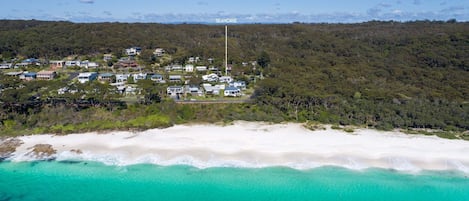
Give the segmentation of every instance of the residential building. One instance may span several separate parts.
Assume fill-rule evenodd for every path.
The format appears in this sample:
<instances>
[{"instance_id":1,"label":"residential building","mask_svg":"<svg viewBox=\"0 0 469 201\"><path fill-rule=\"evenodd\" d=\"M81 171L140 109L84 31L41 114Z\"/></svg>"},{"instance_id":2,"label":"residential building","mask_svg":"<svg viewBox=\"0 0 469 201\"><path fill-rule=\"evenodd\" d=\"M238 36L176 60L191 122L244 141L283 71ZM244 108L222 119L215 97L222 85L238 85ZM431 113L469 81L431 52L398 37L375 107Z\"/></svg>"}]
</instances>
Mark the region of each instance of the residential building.
<instances>
[{"instance_id":1,"label":"residential building","mask_svg":"<svg viewBox=\"0 0 469 201\"><path fill-rule=\"evenodd\" d=\"M20 63L25 63L27 65L39 65L37 66L41 65L41 61L38 59L33 58L29 58L24 60Z\"/></svg>"},{"instance_id":2,"label":"residential building","mask_svg":"<svg viewBox=\"0 0 469 201\"><path fill-rule=\"evenodd\" d=\"M150 79L153 81L157 82L158 83L165 83L165 81L163 75L159 74L156 74L152 75Z\"/></svg>"},{"instance_id":3,"label":"residential building","mask_svg":"<svg viewBox=\"0 0 469 201\"><path fill-rule=\"evenodd\" d=\"M78 80L80 83L84 83L95 80L97 79L98 75L96 72L89 72L85 73L80 73L78 76Z\"/></svg>"},{"instance_id":4,"label":"residential building","mask_svg":"<svg viewBox=\"0 0 469 201\"><path fill-rule=\"evenodd\" d=\"M69 60L71 61L66 61L65 64L66 67L80 66L81 61L77 60Z\"/></svg>"},{"instance_id":5,"label":"residential building","mask_svg":"<svg viewBox=\"0 0 469 201\"><path fill-rule=\"evenodd\" d=\"M1 64L0 65L0 69L8 69L12 67L14 65L11 63L3 63Z\"/></svg>"},{"instance_id":6,"label":"residential building","mask_svg":"<svg viewBox=\"0 0 469 201\"><path fill-rule=\"evenodd\" d=\"M64 67L66 62L62 60L51 60L50 62L49 60L50 68L54 70L60 69Z\"/></svg>"},{"instance_id":7,"label":"residential building","mask_svg":"<svg viewBox=\"0 0 469 201\"><path fill-rule=\"evenodd\" d=\"M202 83L202 86L207 96L208 95L218 95L220 94L220 90L223 89L224 86L218 85L212 86L212 85L208 83L204 83L203 85Z\"/></svg>"},{"instance_id":8,"label":"residential building","mask_svg":"<svg viewBox=\"0 0 469 201\"><path fill-rule=\"evenodd\" d=\"M121 60L115 65L118 67L125 67L123 68L132 67L137 67L138 65L136 61L132 60Z\"/></svg>"},{"instance_id":9,"label":"residential building","mask_svg":"<svg viewBox=\"0 0 469 201\"><path fill-rule=\"evenodd\" d=\"M207 71L207 66L196 66L196 71L200 72L204 72Z\"/></svg>"},{"instance_id":10,"label":"residential building","mask_svg":"<svg viewBox=\"0 0 469 201\"><path fill-rule=\"evenodd\" d=\"M220 78L218 79L220 83L229 83L233 81L233 78L229 76L220 76L222 77L218 77Z\"/></svg>"},{"instance_id":11,"label":"residential building","mask_svg":"<svg viewBox=\"0 0 469 201\"><path fill-rule=\"evenodd\" d=\"M233 87L226 87L224 91L224 96L229 97L236 97L241 96L241 92L239 88Z\"/></svg>"},{"instance_id":12,"label":"residential building","mask_svg":"<svg viewBox=\"0 0 469 201\"><path fill-rule=\"evenodd\" d=\"M156 48L154 52L153 53L155 56L160 57L164 55L165 54L165 50L162 48Z\"/></svg>"},{"instance_id":13,"label":"residential building","mask_svg":"<svg viewBox=\"0 0 469 201\"><path fill-rule=\"evenodd\" d=\"M210 82L217 82L219 78L218 75L217 75L213 73L208 75L203 75L202 78L203 81Z\"/></svg>"},{"instance_id":14,"label":"residential building","mask_svg":"<svg viewBox=\"0 0 469 201\"><path fill-rule=\"evenodd\" d=\"M182 71L183 69L182 65L172 65L171 67L171 71Z\"/></svg>"},{"instance_id":15,"label":"residential building","mask_svg":"<svg viewBox=\"0 0 469 201\"><path fill-rule=\"evenodd\" d=\"M184 70L187 72L193 72L194 70L194 65L190 64L186 64L188 65L185 65Z\"/></svg>"},{"instance_id":16,"label":"residential building","mask_svg":"<svg viewBox=\"0 0 469 201\"><path fill-rule=\"evenodd\" d=\"M182 86L171 86L167 87L167 94L171 96L176 96L184 93L184 87Z\"/></svg>"},{"instance_id":17,"label":"residential building","mask_svg":"<svg viewBox=\"0 0 469 201\"><path fill-rule=\"evenodd\" d=\"M140 55L140 54L142 50L140 47L132 47L125 50L125 51L128 56L133 56Z\"/></svg>"},{"instance_id":18,"label":"residential building","mask_svg":"<svg viewBox=\"0 0 469 201\"><path fill-rule=\"evenodd\" d=\"M181 82L182 80L182 76L180 75L170 75L169 77L169 81L172 82Z\"/></svg>"},{"instance_id":19,"label":"residential building","mask_svg":"<svg viewBox=\"0 0 469 201\"><path fill-rule=\"evenodd\" d=\"M116 83L122 83L127 82L127 81L130 76L130 74L116 74Z\"/></svg>"},{"instance_id":20,"label":"residential building","mask_svg":"<svg viewBox=\"0 0 469 201\"><path fill-rule=\"evenodd\" d=\"M107 62L107 61L111 61L112 59L112 54L104 54L103 56L103 60Z\"/></svg>"},{"instance_id":21,"label":"residential building","mask_svg":"<svg viewBox=\"0 0 469 201\"><path fill-rule=\"evenodd\" d=\"M147 74L145 73L139 73L135 74L132 74L132 76L135 82L137 82L139 80L143 80L147 78Z\"/></svg>"},{"instance_id":22,"label":"residential building","mask_svg":"<svg viewBox=\"0 0 469 201\"><path fill-rule=\"evenodd\" d=\"M37 73L33 72L25 72L18 77L22 80L24 80L28 81L36 79L37 75Z\"/></svg>"},{"instance_id":23,"label":"residential building","mask_svg":"<svg viewBox=\"0 0 469 201\"><path fill-rule=\"evenodd\" d=\"M242 90L245 90L246 88L246 82L244 81L233 81L235 82L231 82L229 83L229 87L234 87L238 88Z\"/></svg>"},{"instance_id":24,"label":"residential building","mask_svg":"<svg viewBox=\"0 0 469 201\"><path fill-rule=\"evenodd\" d=\"M37 79L42 80L50 80L54 79L57 75L58 74L54 71L48 71L42 70L44 71L39 71L37 74Z\"/></svg>"},{"instance_id":25,"label":"residential building","mask_svg":"<svg viewBox=\"0 0 469 201\"><path fill-rule=\"evenodd\" d=\"M23 71L18 71L20 72L9 72L5 73L5 75L15 77L20 77L23 73Z\"/></svg>"},{"instance_id":26,"label":"residential building","mask_svg":"<svg viewBox=\"0 0 469 201\"><path fill-rule=\"evenodd\" d=\"M112 77L115 75L111 73L100 73L98 76L98 80L104 82L110 82L112 81Z\"/></svg>"}]
</instances>

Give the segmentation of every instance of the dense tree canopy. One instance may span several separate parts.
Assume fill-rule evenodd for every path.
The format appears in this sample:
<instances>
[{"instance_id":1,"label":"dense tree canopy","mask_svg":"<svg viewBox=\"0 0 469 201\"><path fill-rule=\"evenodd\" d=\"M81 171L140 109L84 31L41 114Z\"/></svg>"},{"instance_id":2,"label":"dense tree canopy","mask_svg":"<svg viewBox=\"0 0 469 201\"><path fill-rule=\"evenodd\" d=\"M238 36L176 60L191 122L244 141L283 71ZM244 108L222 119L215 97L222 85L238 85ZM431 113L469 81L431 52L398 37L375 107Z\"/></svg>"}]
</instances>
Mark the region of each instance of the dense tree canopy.
<instances>
[{"instance_id":1,"label":"dense tree canopy","mask_svg":"<svg viewBox=\"0 0 469 201\"><path fill-rule=\"evenodd\" d=\"M360 24L286 24L274 25L270 24L234 25L229 28L229 61L237 68L241 68L241 62L256 61L262 68L265 79L258 82L253 96L256 108L254 112L275 113L277 120L294 120L299 121L314 120L323 122L347 124L362 124L387 129L396 127L469 129L469 23L453 23L422 21L402 23L398 22L381 22L374 21ZM18 21L2 20L0 24L0 53L4 60L17 56L49 59L60 58L71 55L92 55L112 52L117 55L122 54L123 49L132 46L141 46L144 50L144 62L148 64L154 61L149 51L161 46L180 63L190 56L199 56L205 58L214 58L220 62L224 56L224 28L220 26L184 24L179 25L107 23L79 24L66 22ZM161 93L161 89L145 91L147 103L160 102L155 94ZM22 95L14 96L7 89L2 96L2 101L17 100L27 100ZM224 118L246 118L250 115L234 115L230 111ZM10 81L3 83L3 89L9 86ZM260 114L258 120L267 119ZM142 85L151 85L151 83L138 83Z\"/></svg>"}]
</instances>

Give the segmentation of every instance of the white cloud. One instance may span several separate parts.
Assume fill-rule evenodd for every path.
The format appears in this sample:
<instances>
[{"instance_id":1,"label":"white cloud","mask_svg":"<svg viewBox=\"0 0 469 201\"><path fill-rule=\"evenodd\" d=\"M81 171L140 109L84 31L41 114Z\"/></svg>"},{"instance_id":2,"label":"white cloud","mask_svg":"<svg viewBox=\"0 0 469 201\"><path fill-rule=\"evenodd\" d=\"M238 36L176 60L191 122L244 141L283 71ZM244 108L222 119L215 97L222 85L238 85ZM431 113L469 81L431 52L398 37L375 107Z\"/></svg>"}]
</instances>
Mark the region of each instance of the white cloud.
<instances>
[{"instance_id":1,"label":"white cloud","mask_svg":"<svg viewBox=\"0 0 469 201\"><path fill-rule=\"evenodd\" d=\"M80 0L80 3L93 4L95 0Z\"/></svg>"}]
</instances>

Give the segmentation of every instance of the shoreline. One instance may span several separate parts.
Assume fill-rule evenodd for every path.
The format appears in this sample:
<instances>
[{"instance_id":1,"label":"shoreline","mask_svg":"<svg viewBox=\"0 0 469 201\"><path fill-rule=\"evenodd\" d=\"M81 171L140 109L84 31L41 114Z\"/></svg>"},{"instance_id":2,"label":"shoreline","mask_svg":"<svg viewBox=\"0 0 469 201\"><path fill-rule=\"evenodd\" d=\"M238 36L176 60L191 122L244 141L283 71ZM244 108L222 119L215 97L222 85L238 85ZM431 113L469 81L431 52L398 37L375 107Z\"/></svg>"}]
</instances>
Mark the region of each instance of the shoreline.
<instances>
[{"instance_id":1,"label":"shoreline","mask_svg":"<svg viewBox=\"0 0 469 201\"><path fill-rule=\"evenodd\" d=\"M336 166L359 170L371 168L379 168L410 172L418 172L424 170L456 170L469 174L469 159L466 155L469 150L469 141L444 139L434 136L412 135L404 134L396 131L388 132L369 129L357 129L352 133L341 130L334 130L329 127L324 130L311 131L297 123L274 124L255 122L240 122L229 125L201 124L179 125L162 129L154 129L138 132L111 132L104 134L96 132L80 134L58 135L39 135L16 137L23 142L7 160L15 162L47 159L92 161L101 162L108 165L117 165L121 166L146 163L166 166L173 165L187 165L199 168L220 167L237 167L256 168L282 166L298 169L310 169L325 166ZM48 153L33 153L33 147L39 145L50 145L54 152Z\"/></svg>"}]
</instances>

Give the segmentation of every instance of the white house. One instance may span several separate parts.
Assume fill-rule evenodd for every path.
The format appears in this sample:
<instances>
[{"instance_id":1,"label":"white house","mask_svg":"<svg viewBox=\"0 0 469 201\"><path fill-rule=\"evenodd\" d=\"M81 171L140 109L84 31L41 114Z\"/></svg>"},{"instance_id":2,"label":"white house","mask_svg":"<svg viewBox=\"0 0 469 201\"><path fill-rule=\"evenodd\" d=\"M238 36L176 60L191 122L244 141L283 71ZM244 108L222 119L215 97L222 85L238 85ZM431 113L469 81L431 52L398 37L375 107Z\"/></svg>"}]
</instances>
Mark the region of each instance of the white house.
<instances>
[{"instance_id":1,"label":"white house","mask_svg":"<svg viewBox=\"0 0 469 201\"><path fill-rule=\"evenodd\" d=\"M116 74L116 83L120 83L127 82L127 81L130 76L130 74Z\"/></svg>"},{"instance_id":2,"label":"white house","mask_svg":"<svg viewBox=\"0 0 469 201\"><path fill-rule=\"evenodd\" d=\"M182 71L183 70L183 66L181 65L173 65L172 67L171 65L171 70L174 71Z\"/></svg>"},{"instance_id":3,"label":"white house","mask_svg":"<svg viewBox=\"0 0 469 201\"><path fill-rule=\"evenodd\" d=\"M12 63L4 63L0 64L0 69L8 69L12 67Z\"/></svg>"},{"instance_id":4,"label":"white house","mask_svg":"<svg viewBox=\"0 0 469 201\"><path fill-rule=\"evenodd\" d=\"M182 86L171 86L167 87L167 94L171 96L175 96L179 94L183 94L184 92L184 87Z\"/></svg>"},{"instance_id":5,"label":"white house","mask_svg":"<svg viewBox=\"0 0 469 201\"><path fill-rule=\"evenodd\" d=\"M80 83L84 83L94 80L96 80L98 76L99 75L95 72L88 72L86 73L80 73L78 76L78 80Z\"/></svg>"},{"instance_id":6,"label":"white house","mask_svg":"<svg viewBox=\"0 0 469 201\"><path fill-rule=\"evenodd\" d=\"M212 86L212 85L208 83L204 83L203 85L202 83L202 86L205 91L207 95L218 95L220 94L220 90L224 89L224 85L218 85Z\"/></svg>"},{"instance_id":7,"label":"white house","mask_svg":"<svg viewBox=\"0 0 469 201\"><path fill-rule=\"evenodd\" d=\"M202 78L203 81L212 82L217 82L219 79L218 75L217 75L213 73L208 75L203 75Z\"/></svg>"},{"instance_id":8,"label":"white house","mask_svg":"<svg viewBox=\"0 0 469 201\"><path fill-rule=\"evenodd\" d=\"M152 75L150 79L153 81L157 82L158 83L165 83L165 81L163 75L159 74L156 74Z\"/></svg>"},{"instance_id":9,"label":"white house","mask_svg":"<svg viewBox=\"0 0 469 201\"><path fill-rule=\"evenodd\" d=\"M146 73L138 73L136 74L132 74L132 76L134 80L135 81L142 80L146 79L147 75Z\"/></svg>"},{"instance_id":10,"label":"white house","mask_svg":"<svg viewBox=\"0 0 469 201\"><path fill-rule=\"evenodd\" d=\"M226 87L224 91L224 96L229 97L236 97L241 96L241 92L239 88L233 87Z\"/></svg>"},{"instance_id":11,"label":"white house","mask_svg":"<svg viewBox=\"0 0 469 201\"><path fill-rule=\"evenodd\" d=\"M193 72L194 70L194 65L188 64L186 66L185 64L184 70L187 72Z\"/></svg>"},{"instance_id":12,"label":"white house","mask_svg":"<svg viewBox=\"0 0 469 201\"><path fill-rule=\"evenodd\" d=\"M65 66L70 67L76 66L80 66L80 61L78 60L74 60L72 61L67 61L65 62Z\"/></svg>"},{"instance_id":13,"label":"white house","mask_svg":"<svg viewBox=\"0 0 469 201\"><path fill-rule=\"evenodd\" d=\"M140 47L132 47L125 50L125 51L128 56L133 56L140 55L140 54L142 50Z\"/></svg>"},{"instance_id":14,"label":"white house","mask_svg":"<svg viewBox=\"0 0 469 201\"><path fill-rule=\"evenodd\" d=\"M196 63L200 61L200 57L192 57L188 58L188 63Z\"/></svg>"},{"instance_id":15,"label":"white house","mask_svg":"<svg viewBox=\"0 0 469 201\"><path fill-rule=\"evenodd\" d=\"M207 71L207 66L196 66L196 71L203 72L203 71Z\"/></svg>"},{"instance_id":16,"label":"white house","mask_svg":"<svg viewBox=\"0 0 469 201\"><path fill-rule=\"evenodd\" d=\"M182 76L180 75L170 75L169 77L169 81L172 82L181 82L182 80Z\"/></svg>"},{"instance_id":17,"label":"white house","mask_svg":"<svg viewBox=\"0 0 469 201\"><path fill-rule=\"evenodd\" d=\"M231 82L229 83L229 87L234 87L238 88L242 90L245 90L246 88L246 82L244 81L233 81L235 82Z\"/></svg>"},{"instance_id":18,"label":"white house","mask_svg":"<svg viewBox=\"0 0 469 201\"><path fill-rule=\"evenodd\" d=\"M156 48L154 52L153 53L155 56L160 57L164 55L165 54L165 50L162 48Z\"/></svg>"},{"instance_id":19,"label":"white house","mask_svg":"<svg viewBox=\"0 0 469 201\"><path fill-rule=\"evenodd\" d=\"M223 76L219 78L219 82L222 83L229 83L233 81L233 78L229 76Z\"/></svg>"}]
</instances>

